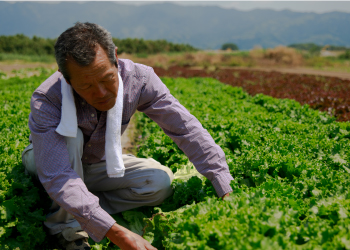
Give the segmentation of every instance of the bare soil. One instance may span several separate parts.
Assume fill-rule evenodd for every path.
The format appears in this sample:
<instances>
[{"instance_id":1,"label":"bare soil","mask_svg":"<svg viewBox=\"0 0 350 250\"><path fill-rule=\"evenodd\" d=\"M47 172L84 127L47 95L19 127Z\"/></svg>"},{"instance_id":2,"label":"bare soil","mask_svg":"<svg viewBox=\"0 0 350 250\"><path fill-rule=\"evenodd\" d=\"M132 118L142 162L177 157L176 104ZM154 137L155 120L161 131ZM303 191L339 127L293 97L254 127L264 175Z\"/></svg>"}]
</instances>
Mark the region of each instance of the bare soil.
<instances>
[{"instance_id":1,"label":"bare soil","mask_svg":"<svg viewBox=\"0 0 350 250\"><path fill-rule=\"evenodd\" d=\"M135 116L132 116L132 117L127 128L123 134L121 138L122 152L124 154L131 154L136 155L135 141L136 141L135 137L136 135Z\"/></svg>"}]
</instances>

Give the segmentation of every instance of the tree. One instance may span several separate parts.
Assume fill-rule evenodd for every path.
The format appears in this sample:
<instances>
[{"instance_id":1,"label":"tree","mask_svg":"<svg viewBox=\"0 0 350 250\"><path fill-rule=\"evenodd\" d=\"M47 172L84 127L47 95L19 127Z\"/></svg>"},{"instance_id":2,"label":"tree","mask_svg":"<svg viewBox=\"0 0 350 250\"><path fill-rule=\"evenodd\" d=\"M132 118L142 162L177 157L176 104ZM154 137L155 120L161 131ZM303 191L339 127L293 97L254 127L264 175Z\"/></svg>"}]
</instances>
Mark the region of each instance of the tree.
<instances>
[{"instance_id":1,"label":"tree","mask_svg":"<svg viewBox=\"0 0 350 250\"><path fill-rule=\"evenodd\" d=\"M227 43L223 44L221 49L224 50L239 50L238 46L236 44L232 43Z\"/></svg>"},{"instance_id":2,"label":"tree","mask_svg":"<svg viewBox=\"0 0 350 250\"><path fill-rule=\"evenodd\" d=\"M346 52L338 56L339 59L344 59L349 60L350 58L350 50L346 49L348 50L344 51Z\"/></svg>"}]
</instances>

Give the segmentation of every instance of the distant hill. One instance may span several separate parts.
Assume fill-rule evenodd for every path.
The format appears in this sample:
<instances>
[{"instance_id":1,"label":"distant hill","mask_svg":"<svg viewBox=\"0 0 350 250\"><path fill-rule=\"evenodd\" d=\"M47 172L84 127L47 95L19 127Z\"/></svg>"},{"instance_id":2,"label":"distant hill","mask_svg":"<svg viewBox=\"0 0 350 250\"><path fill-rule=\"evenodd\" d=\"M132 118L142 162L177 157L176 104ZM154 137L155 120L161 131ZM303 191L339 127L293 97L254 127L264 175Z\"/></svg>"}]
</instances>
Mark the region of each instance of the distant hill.
<instances>
[{"instance_id":1,"label":"distant hill","mask_svg":"<svg viewBox=\"0 0 350 250\"><path fill-rule=\"evenodd\" d=\"M287 45L295 43L314 43L322 45L328 44L346 46L350 46L350 13L332 12L323 14L265 10L241 11L210 6L181 6L170 3L160 3L138 6L123 5L119 2L62 2L58 3L38 2L0 2L0 35L12 35L20 33L30 36L34 35L53 38L78 21L84 22L86 21L98 23L110 31L114 37L123 38L165 39L175 43L187 43L201 49L219 49L223 43L236 43L240 49L249 49L257 45L264 47L274 47L278 45Z\"/></svg>"}]
</instances>

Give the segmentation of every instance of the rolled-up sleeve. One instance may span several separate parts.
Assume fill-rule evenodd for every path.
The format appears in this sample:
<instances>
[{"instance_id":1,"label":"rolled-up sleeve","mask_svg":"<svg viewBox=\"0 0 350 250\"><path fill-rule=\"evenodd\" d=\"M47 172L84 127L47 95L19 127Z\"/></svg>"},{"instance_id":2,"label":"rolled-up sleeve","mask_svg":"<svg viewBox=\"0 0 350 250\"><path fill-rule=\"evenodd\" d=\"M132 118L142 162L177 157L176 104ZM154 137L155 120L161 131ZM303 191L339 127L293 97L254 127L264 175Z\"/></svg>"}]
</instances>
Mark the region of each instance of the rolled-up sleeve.
<instances>
[{"instance_id":1,"label":"rolled-up sleeve","mask_svg":"<svg viewBox=\"0 0 350 250\"><path fill-rule=\"evenodd\" d=\"M229 171L224 152L214 141L208 132L194 116L171 95L168 89L160 79L154 72L152 68L148 68L138 107L138 110L144 113L158 124L163 130L178 146L186 155L200 173L211 181L217 193L220 197L232 191L229 183L233 179Z\"/></svg>"},{"instance_id":2,"label":"rolled-up sleeve","mask_svg":"<svg viewBox=\"0 0 350 250\"><path fill-rule=\"evenodd\" d=\"M69 156L64 137L59 134L55 131L60 121L61 111L61 107L56 105L50 98L43 93L36 91L33 95L31 101L31 112L29 118L29 126L31 133L35 161L39 179L50 197L75 218L94 241L101 241L115 221L109 214L100 207L98 198L87 190L86 186L83 181L72 168L69 160Z\"/></svg>"}]
</instances>

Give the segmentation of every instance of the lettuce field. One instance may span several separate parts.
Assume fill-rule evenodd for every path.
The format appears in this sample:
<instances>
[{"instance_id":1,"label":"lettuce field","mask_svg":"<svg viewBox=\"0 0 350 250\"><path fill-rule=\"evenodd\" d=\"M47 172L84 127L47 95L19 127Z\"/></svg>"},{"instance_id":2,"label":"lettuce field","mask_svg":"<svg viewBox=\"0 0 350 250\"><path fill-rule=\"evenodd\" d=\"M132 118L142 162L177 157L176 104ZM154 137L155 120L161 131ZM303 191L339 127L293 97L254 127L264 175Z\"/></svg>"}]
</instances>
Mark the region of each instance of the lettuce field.
<instances>
[{"instance_id":1,"label":"lettuce field","mask_svg":"<svg viewBox=\"0 0 350 250\"><path fill-rule=\"evenodd\" d=\"M241 88L225 85L214 78L161 78L174 96L199 120L225 152L230 171L235 180L230 183L234 191L225 201L218 198L210 182L198 175L185 155L159 127L145 115L138 113L136 118L139 135L137 141L138 157L151 157L172 169L176 177L173 183L174 194L158 207L145 207L115 215L117 222L142 235L159 249L350 249L350 122L337 122L335 117L291 99L279 99L263 94L251 95ZM12 78L0 80L0 100L2 104L0 115L0 249L52 249L55 243L45 230L42 224L50 202L38 181L26 176L21 161L21 152L28 143L29 130L27 124L31 92L49 75L44 74L28 78ZM91 242L93 249L119 249L106 239L99 243Z\"/></svg>"}]
</instances>

